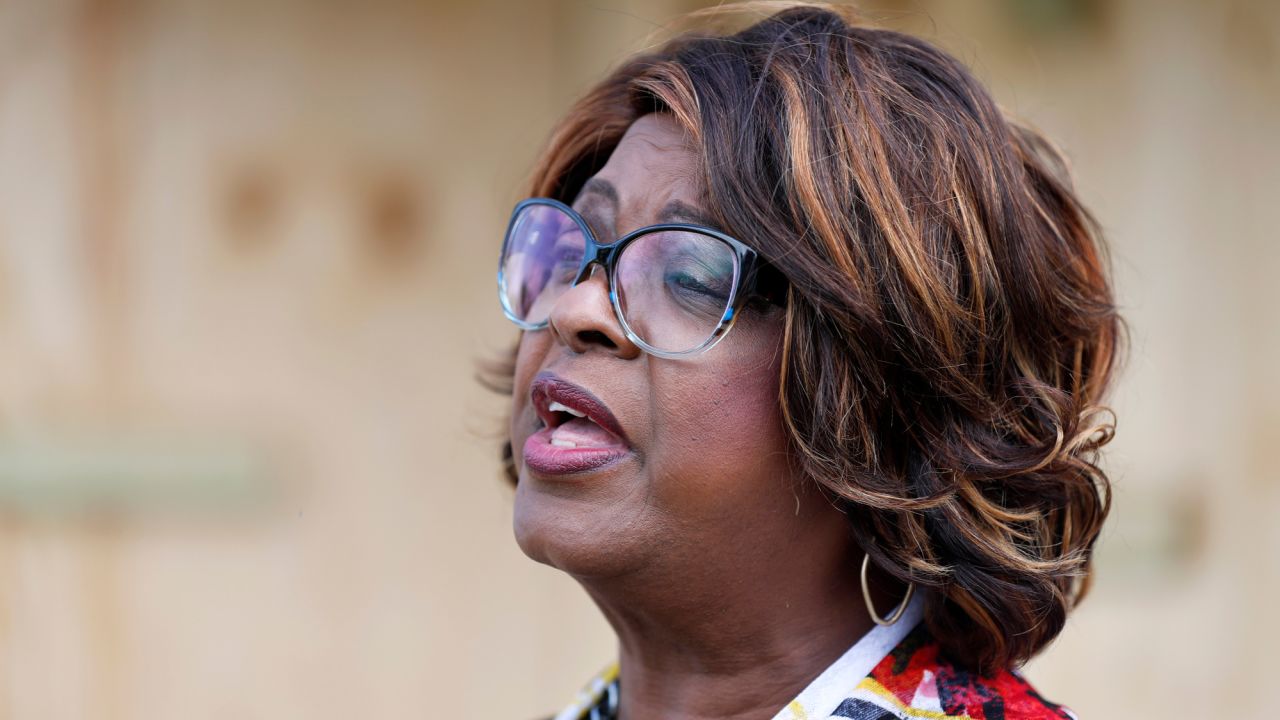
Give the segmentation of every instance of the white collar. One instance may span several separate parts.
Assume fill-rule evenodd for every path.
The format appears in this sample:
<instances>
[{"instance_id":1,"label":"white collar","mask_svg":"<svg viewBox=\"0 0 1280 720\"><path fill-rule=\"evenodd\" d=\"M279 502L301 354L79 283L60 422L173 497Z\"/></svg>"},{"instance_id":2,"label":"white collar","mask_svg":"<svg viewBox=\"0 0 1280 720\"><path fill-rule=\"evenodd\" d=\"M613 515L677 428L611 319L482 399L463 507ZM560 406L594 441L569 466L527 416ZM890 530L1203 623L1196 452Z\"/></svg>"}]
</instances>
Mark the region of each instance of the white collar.
<instances>
[{"instance_id":1,"label":"white collar","mask_svg":"<svg viewBox=\"0 0 1280 720\"><path fill-rule=\"evenodd\" d=\"M842 656L829 666L798 695L774 716L772 720L799 720L829 717L886 655L893 650L922 619L923 607L922 593L916 592L898 621L888 626L877 625L853 644Z\"/></svg>"}]
</instances>

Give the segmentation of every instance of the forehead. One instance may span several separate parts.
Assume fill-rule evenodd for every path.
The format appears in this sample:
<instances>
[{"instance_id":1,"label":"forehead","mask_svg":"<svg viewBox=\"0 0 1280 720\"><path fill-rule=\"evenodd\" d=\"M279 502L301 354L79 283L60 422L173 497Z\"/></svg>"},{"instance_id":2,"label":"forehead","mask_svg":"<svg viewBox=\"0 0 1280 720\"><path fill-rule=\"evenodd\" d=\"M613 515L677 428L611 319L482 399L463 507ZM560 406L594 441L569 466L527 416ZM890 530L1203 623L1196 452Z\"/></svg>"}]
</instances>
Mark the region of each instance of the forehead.
<instances>
[{"instance_id":1,"label":"forehead","mask_svg":"<svg viewBox=\"0 0 1280 720\"><path fill-rule=\"evenodd\" d=\"M652 215L673 199L695 205L700 195L699 169L700 156L686 133L674 119L664 114L649 114L638 119L630 126L604 166L593 178L605 181L616 189L620 220L632 215Z\"/></svg>"}]
</instances>

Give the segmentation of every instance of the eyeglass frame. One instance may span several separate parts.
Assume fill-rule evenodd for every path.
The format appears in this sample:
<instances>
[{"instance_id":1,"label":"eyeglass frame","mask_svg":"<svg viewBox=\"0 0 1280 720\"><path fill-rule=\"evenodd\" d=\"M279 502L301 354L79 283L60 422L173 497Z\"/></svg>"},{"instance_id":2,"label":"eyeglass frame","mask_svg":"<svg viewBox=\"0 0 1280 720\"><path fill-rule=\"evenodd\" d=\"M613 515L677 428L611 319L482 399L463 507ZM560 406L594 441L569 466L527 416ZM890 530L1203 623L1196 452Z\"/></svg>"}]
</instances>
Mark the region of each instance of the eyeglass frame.
<instances>
[{"instance_id":1,"label":"eyeglass frame","mask_svg":"<svg viewBox=\"0 0 1280 720\"><path fill-rule=\"evenodd\" d=\"M714 228L688 223L663 223L645 226L632 231L612 243L602 244L597 241L585 219L570 206L555 198L531 197L517 203L512 213L501 247L497 277L500 302L505 316L523 330L540 330L549 326L551 313L542 322L530 323L519 319L509 305L504 266L508 248L518 219L526 208L539 205L549 206L563 212L578 225L584 236L583 258L569 289L590 278L591 264L598 264L606 271L609 301L620 327L630 341L652 355L668 359L685 358L705 352L721 341L735 323L743 307L752 299L758 297L777 304L777 297L759 289L759 283L764 271L772 268L754 248ZM674 352L661 350L644 341L630 326L623 314L617 295L616 278L617 261L626 247L639 238L653 233L670 231L691 232L711 237L728 245L734 253L734 279L726 308L712 333L699 345L687 350Z\"/></svg>"}]
</instances>

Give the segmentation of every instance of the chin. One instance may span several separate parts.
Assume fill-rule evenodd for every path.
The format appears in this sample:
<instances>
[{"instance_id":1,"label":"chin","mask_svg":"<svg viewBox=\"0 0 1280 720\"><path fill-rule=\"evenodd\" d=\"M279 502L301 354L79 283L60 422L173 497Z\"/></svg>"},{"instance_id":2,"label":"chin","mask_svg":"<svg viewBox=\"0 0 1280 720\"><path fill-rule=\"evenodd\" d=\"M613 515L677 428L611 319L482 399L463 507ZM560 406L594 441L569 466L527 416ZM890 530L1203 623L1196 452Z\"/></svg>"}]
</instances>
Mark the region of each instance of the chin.
<instances>
[{"instance_id":1,"label":"chin","mask_svg":"<svg viewBox=\"0 0 1280 720\"><path fill-rule=\"evenodd\" d=\"M635 549L646 544L638 538L621 535L618 531L635 528L642 525L606 517L581 499L557 496L534 488L535 482L522 481L517 487L513 515L513 530L518 547L532 560L556 568L576 577L607 577L625 574L637 564Z\"/></svg>"}]
</instances>

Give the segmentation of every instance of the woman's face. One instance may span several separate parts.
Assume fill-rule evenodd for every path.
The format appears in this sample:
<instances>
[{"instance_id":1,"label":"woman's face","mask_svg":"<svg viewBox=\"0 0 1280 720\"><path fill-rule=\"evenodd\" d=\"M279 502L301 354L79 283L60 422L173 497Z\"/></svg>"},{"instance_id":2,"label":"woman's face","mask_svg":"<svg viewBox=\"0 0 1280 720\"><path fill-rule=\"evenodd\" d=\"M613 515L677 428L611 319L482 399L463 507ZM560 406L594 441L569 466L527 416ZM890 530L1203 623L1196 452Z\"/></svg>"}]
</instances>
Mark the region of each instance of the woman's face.
<instances>
[{"instance_id":1,"label":"woman's face","mask_svg":"<svg viewBox=\"0 0 1280 720\"><path fill-rule=\"evenodd\" d=\"M524 332L518 350L510 431L519 476L513 526L520 547L532 558L583 578L641 573L654 578L693 566L715 573L709 565L723 564L728 572L778 546L779 533L794 533L799 501L794 496L778 402L782 312L744 311L723 341L704 353L676 360L652 357L628 340L609 305L606 274L595 265L590 278L564 292L551 312L549 329ZM657 113L639 118L573 204L605 244L639 227L672 220L691 221L700 208L698 183L700 159L673 118ZM542 418L554 400L591 404L575 385L605 406L625 439L606 433L585 419L566 424L553 448ZM673 219L671 209L683 207L685 211Z\"/></svg>"}]
</instances>

